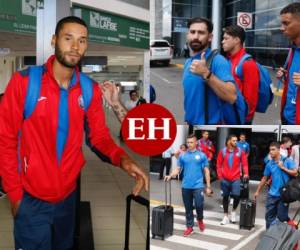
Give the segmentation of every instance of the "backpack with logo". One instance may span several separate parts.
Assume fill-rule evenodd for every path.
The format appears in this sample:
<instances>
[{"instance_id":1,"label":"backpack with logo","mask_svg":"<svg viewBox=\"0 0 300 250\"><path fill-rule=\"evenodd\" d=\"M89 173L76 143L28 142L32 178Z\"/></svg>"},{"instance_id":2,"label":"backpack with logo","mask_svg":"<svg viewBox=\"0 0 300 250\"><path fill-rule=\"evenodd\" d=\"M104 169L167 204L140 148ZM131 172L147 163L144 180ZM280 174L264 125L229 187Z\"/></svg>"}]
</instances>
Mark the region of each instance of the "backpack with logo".
<instances>
[{"instance_id":1,"label":"backpack with logo","mask_svg":"<svg viewBox=\"0 0 300 250\"><path fill-rule=\"evenodd\" d=\"M268 70L260 64L257 61L256 64L259 70L259 82L258 99L256 107L256 112L265 113L268 107L272 102L274 96L271 87L272 81ZM235 69L235 73L239 78L242 82L243 78L243 72L242 67L244 62L252 58L252 56L248 54L243 55L243 56L238 64Z\"/></svg>"},{"instance_id":2,"label":"backpack with logo","mask_svg":"<svg viewBox=\"0 0 300 250\"><path fill-rule=\"evenodd\" d=\"M237 96L237 98L234 104L232 104L228 102L224 102L223 106L222 107L223 119L223 123L228 124L236 124L240 125L245 123L246 121L246 117L248 113L248 106L244 98L235 82L233 82L235 85ZM205 124L207 124L208 118L208 87L206 83L205 86L205 92L204 96L205 100ZM207 67L211 70L212 61L217 54L219 54L218 50L212 50L210 54L207 59Z\"/></svg>"}]
</instances>

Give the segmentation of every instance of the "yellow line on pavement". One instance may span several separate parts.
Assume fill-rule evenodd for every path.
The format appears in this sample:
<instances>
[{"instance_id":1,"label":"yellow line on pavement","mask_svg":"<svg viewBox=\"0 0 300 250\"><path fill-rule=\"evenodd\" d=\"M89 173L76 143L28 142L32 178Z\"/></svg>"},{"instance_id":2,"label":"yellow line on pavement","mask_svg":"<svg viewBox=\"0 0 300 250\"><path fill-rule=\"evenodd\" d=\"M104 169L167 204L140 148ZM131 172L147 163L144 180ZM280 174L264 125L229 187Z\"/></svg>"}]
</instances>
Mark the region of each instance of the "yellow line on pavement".
<instances>
[{"instance_id":1,"label":"yellow line on pavement","mask_svg":"<svg viewBox=\"0 0 300 250\"><path fill-rule=\"evenodd\" d=\"M182 64L170 64L170 66L176 67L182 69L184 68L184 65Z\"/></svg>"}]
</instances>

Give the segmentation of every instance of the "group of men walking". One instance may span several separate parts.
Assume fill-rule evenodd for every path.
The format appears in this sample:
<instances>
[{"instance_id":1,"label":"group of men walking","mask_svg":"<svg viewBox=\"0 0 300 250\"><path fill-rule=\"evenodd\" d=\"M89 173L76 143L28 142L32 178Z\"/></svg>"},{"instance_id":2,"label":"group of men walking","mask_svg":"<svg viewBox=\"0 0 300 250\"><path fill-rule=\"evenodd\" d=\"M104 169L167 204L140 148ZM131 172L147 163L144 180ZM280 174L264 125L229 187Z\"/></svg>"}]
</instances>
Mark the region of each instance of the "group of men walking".
<instances>
[{"instance_id":1,"label":"group of men walking","mask_svg":"<svg viewBox=\"0 0 300 250\"><path fill-rule=\"evenodd\" d=\"M192 57L187 60L184 66L183 80L184 100L185 120L189 125L214 124L252 124L254 117L256 111L261 112L266 112L257 109L266 100L261 96L263 91L267 92L271 91L270 86L271 82L266 86L265 90L261 86L266 79L264 77L266 71L258 64L252 56L248 54L243 46L246 36L244 29L236 25L232 25L224 28L223 33L222 47L227 57L225 57L218 53L214 57L210 45L212 40L213 25L211 21L205 18L196 17L188 21L188 28L187 41L189 45ZM299 62L300 50L300 3L292 3L282 9L280 13L281 25L281 32L291 40L292 46L284 66L279 69L276 76L280 80L284 83L281 110L281 119L283 124L300 124L300 106L298 86L300 85L300 66ZM269 102L263 105L269 105L272 101L272 94L264 93L267 95L271 94Z\"/></svg>"},{"instance_id":2,"label":"group of men walking","mask_svg":"<svg viewBox=\"0 0 300 250\"><path fill-rule=\"evenodd\" d=\"M205 230L205 223L203 213L204 195L211 196L213 192L211 188L210 171L214 171L209 166L209 158L215 150L213 144L208 138L208 131L202 131L202 139L198 140L194 133L190 135L186 138L187 151L179 155L177 162L177 167L169 174L164 177L165 181L169 181L183 171L182 190L182 196L186 214L186 229L182 235L187 236L193 233L194 220L193 209L193 203L196 210L198 226L201 232ZM236 210L240 202L241 182L247 182L249 179L249 173L248 158L250 150L249 144L246 141L246 135L241 132L239 142L236 135L229 135L226 139L225 147L220 149L217 155L216 166L217 175L220 182L220 187L222 195L222 201L224 216L220 224L224 225L237 222ZM266 222L266 228L277 221L289 221L288 212L289 205L284 203L280 197L280 190L291 177L298 175L298 167L292 158L282 155L282 151L284 143L272 142L269 147L269 153L265 160L265 168L263 173L263 177L254 194L251 199L256 200L262 190L269 180L269 185L268 194L265 206L266 208L265 216ZM230 199L233 199L232 211L229 214L229 205ZM207 145L207 151L201 149L200 143Z\"/></svg>"}]
</instances>

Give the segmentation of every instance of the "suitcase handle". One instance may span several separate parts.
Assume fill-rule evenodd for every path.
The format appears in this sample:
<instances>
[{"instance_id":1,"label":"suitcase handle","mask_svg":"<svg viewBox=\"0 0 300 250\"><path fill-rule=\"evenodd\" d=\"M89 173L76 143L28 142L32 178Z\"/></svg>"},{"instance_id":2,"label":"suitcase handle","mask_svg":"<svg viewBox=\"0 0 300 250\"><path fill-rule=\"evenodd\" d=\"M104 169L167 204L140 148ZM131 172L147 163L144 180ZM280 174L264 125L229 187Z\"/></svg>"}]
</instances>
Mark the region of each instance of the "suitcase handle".
<instances>
[{"instance_id":1,"label":"suitcase handle","mask_svg":"<svg viewBox=\"0 0 300 250\"><path fill-rule=\"evenodd\" d=\"M166 183L169 183L169 204L171 207L171 180L169 181L165 181L165 206L168 206L167 199L167 186L168 184Z\"/></svg>"},{"instance_id":2,"label":"suitcase handle","mask_svg":"<svg viewBox=\"0 0 300 250\"><path fill-rule=\"evenodd\" d=\"M125 243L124 250L129 250L129 241L130 223L130 215L131 201L133 200L138 203L146 207L148 212L147 225L147 229L146 250L148 250L150 249L149 230L149 200L148 200L143 197L139 196L135 196L132 194L131 194L127 196L126 201L126 220L125 239Z\"/></svg>"}]
</instances>

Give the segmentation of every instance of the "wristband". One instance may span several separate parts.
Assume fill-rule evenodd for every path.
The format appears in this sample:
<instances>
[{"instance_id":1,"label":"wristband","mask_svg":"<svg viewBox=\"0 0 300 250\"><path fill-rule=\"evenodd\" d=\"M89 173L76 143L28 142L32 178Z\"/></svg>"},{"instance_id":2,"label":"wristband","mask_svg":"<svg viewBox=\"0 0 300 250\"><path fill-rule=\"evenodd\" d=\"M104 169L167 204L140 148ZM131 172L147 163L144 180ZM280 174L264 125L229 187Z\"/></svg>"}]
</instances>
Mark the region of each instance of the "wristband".
<instances>
[{"instance_id":1,"label":"wristband","mask_svg":"<svg viewBox=\"0 0 300 250\"><path fill-rule=\"evenodd\" d=\"M208 76L204 78L207 82L210 78L212 74L211 70L208 75L206 75Z\"/></svg>"}]
</instances>

